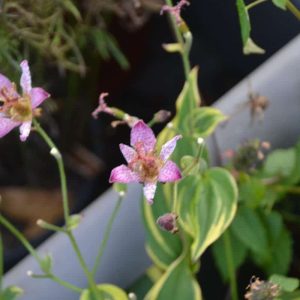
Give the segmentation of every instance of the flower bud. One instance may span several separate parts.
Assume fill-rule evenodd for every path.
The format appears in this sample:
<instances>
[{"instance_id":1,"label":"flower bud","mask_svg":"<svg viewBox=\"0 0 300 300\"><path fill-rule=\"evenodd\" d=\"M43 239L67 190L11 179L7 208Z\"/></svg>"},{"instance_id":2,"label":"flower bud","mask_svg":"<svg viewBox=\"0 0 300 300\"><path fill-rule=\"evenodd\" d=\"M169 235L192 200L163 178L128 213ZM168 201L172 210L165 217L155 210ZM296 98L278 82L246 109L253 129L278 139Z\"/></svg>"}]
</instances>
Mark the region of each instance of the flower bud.
<instances>
[{"instance_id":1,"label":"flower bud","mask_svg":"<svg viewBox=\"0 0 300 300\"><path fill-rule=\"evenodd\" d=\"M166 110L159 110L158 112L154 114L154 119L155 123L163 123L167 120L168 120L171 115L171 112Z\"/></svg>"},{"instance_id":2,"label":"flower bud","mask_svg":"<svg viewBox=\"0 0 300 300\"><path fill-rule=\"evenodd\" d=\"M176 221L178 217L176 214L177 213L166 213L158 218L156 222L160 227L160 228L173 234L175 234L179 230L176 223L177 223Z\"/></svg>"}]
</instances>

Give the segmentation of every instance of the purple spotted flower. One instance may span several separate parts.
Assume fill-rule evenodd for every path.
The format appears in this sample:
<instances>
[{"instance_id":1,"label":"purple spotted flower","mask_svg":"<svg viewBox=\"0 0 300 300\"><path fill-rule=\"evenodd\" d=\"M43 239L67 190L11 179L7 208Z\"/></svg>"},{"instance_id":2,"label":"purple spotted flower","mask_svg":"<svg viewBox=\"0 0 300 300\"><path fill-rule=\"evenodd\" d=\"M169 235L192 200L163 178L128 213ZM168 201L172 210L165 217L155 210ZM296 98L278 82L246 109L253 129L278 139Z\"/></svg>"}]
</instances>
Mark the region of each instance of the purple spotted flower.
<instances>
[{"instance_id":1,"label":"purple spotted flower","mask_svg":"<svg viewBox=\"0 0 300 300\"><path fill-rule=\"evenodd\" d=\"M20 82L22 89L22 95L19 95L16 89L16 85L9 80L8 78L1 74L0 75L0 104L1 102L0 111L0 138L6 135L14 128L19 126L20 134L20 140L25 141L30 134L32 119L35 115L38 115L39 111L37 108L42 102L50 96L45 90L39 87L32 88L31 83L31 76L27 60L23 60L20 65L22 70Z\"/></svg>"},{"instance_id":2,"label":"purple spotted flower","mask_svg":"<svg viewBox=\"0 0 300 300\"><path fill-rule=\"evenodd\" d=\"M162 147L160 154L158 155L155 150L156 140L154 133L144 122L140 120L133 127L131 131L130 143L132 147L120 143L120 149L128 164L127 166L123 164L113 169L109 178L110 183L117 182L125 183L134 182L138 182L143 183L144 187L143 189L145 197L150 204L152 205L157 185L157 182L172 182L181 179L181 172L175 163L168 159L174 150L175 149L177 140L181 138L181 136L177 135L165 144Z\"/></svg>"}]
</instances>

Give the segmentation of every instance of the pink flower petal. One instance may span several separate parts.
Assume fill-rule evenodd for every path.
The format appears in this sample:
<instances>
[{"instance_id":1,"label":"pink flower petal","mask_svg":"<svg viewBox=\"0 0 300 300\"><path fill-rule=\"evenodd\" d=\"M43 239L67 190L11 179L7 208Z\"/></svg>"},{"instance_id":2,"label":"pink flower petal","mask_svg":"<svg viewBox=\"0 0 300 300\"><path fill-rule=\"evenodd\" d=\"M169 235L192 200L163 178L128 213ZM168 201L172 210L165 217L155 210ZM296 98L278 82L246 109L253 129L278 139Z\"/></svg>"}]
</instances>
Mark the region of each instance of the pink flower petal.
<instances>
[{"instance_id":1,"label":"pink flower petal","mask_svg":"<svg viewBox=\"0 0 300 300\"><path fill-rule=\"evenodd\" d=\"M21 74L20 84L23 90L23 93L28 94L29 94L32 87L31 86L31 77L30 70L28 65L28 61L27 60L23 60L20 65L22 70L22 76Z\"/></svg>"},{"instance_id":2,"label":"pink flower petal","mask_svg":"<svg viewBox=\"0 0 300 300\"><path fill-rule=\"evenodd\" d=\"M171 182L176 181L182 178L181 172L180 171L177 165L172 161L167 161L160 171L159 173L158 180L158 181L163 182Z\"/></svg>"},{"instance_id":3,"label":"pink flower petal","mask_svg":"<svg viewBox=\"0 0 300 300\"><path fill-rule=\"evenodd\" d=\"M140 179L138 175L132 171L126 166L124 165L120 165L112 170L110 175L109 182L111 183L116 182L125 183L136 182L140 182Z\"/></svg>"},{"instance_id":4,"label":"pink flower petal","mask_svg":"<svg viewBox=\"0 0 300 300\"><path fill-rule=\"evenodd\" d=\"M156 139L154 134L151 128L144 123L144 122L140 120L133 127L131 131L131 143L130 141L131 146L135 147L142 147L146 153L147 152L153 151L156 143Z\"/></svg>"},{"instance_id":5,"label":"pink flower petal","mask_svg":"<svg viewBox=\"0 0 300 300\"><path fill-rule=\"evenodd\" d=\"M166 162L167 160L173 152L176 146L177 140L181 139L182 137L181 135L177 135L169 141L163 145L161 151L160 156L163 161Z\"/></svg>"},{"instance_id":6,"label":"pink flower petal","mask_svg":"<svg viewBox=\"0 0 300 300\"><path fill-rule=\"evenodd\" d=\"M137 155L136 151L132 148L124 144L120 144L120 149L124 157L129 164Z\"/></svg>"},{"instance_id":7,"label":"pink flower petal","mask_svg":"<svg viewBox=\"0 0 300 300\"><path fill-rule=\"evenodd\" d=\"M2 117L1 115L0 120L0 138L1 138L10 132L11 130L20 125L20 122L16 122L10 119L11 118Z\"/></svg>"},{"instance_id":8,"label":"pink flower petal","mask_svg":"<svg viewBox=\"0 0 300 300\"><path fill-rule=\"evenodd\" d=\"M30 133L31 129L31 123L32 123L31 121L27 121L27 122L22 123L20 127L20 139L22 142L26 141L26 140L28 137Z\"/></svg>"},{"instance_id":9,"label":"pink flower petal","mask_svg":"<svg viewBox=\"0 0 300 300\"><path fill-rule=\"evenodd\" d=\"M3 87L4 87L8 89L9 90L11 89L12 85L11 81L6 77L4 75L0 74L0 92Z\"/></svg>"},{"instance_id":10,"label":"pink flower petal","mask_svg":"<svg viewBox=\"0 0 300 300\"><path fill-rule=\"evenodd\" d=\"M144 195L146 199L149 204L153 204L153 201L157 186L157 185L156 181L155 183L145 183L144 187L143 188Z\"/></svg>"},{"instance_id":11,"label":"pink flower petal","mask_svg":"<svg viewBox=\"0 0 300 300\"><path fill-rule=\"evenodd\" d=\"M45 91L44 89L37 87L36 88L32 88L30 91L31 102L32 104L32 108L36 108L37 107L45 100L50 97L50 94Z\"/></svg>"}]
</instances>

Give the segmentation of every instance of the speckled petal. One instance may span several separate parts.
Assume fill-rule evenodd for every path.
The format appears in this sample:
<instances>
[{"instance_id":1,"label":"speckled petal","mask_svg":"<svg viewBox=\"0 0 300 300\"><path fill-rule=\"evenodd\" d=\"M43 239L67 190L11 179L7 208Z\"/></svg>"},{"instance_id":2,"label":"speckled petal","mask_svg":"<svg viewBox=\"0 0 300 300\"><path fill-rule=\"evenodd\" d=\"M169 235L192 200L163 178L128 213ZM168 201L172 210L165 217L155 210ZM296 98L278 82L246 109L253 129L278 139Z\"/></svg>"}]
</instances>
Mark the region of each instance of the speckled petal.
<instances>
[{"instance_id":1,"label":"speckled petal","mask_svg":"<svg viewBox=\"0 0 300 300\"><path fill-rule=\"evenodd\" d=\"M133 127L131 131L131 143L130 141L131 146L135 147L135 148L139 147L143 147L144 151L147 152L153 151L156 143L156 139L154 134L151 128L144 123L144 122L140 120Z\"/></svg>"},{"instance_id":2,"label":"speckled petal","mask_svg":"<svg viewBox=\"0 0 300 300\"><path fill-rule=\"evenodd\" d=\"M34 88L32 88L30 92L31 101L32 105L32 108L36 108L37 107L45 100L50 97L50 94L43 89L38 87Z\"/></svg>"},{"instance_id":3,"label":"speckled petal","mask_svg":"<svg viewBox=\"0 0 300 300\"><path fill-rule=\"evenodd\" d=\"M129 146L128 146L124 144L120 144L120 149L126 161L129 163L135 158L137 154L135 150Z\"/></svg>"},{"instance_id":4,"label":"speckled petal","mask_svg":"<svg viewBox=\"0 0 300 300\"><path fill-rule=\"evenodd\" d=\"M11 130L20 125L20 122L16 122L8 118L0 116L0 138L1 138L10 132Z\"/></svg>"},{"instance_id":5,"label":"speckled petal","mask_svg":"<svg viewBox=\"0 0 300 300\"><path fill-rule=\"evenodd\" d=\"M167 161L167 160L173 152L176 146L177 141L183 137L180 135L178 135L176 136L162 146L162 147L160 155L161 158L164 162Z\"/></svg>"},{"instance_id":6,"label":"speckled petal","mask_svg":"<svg viewBox=\"0 0 300 300\"><path fill-rule=\"evenodd\" d=\"M145 183L144 187L143 188L144 195L146 199L149 204L153 204L153 201L157 186L157 183L155 182L153 183Z\"/></svg>"},{"instance_id":7,"label":"speckled petal","mask_svg":"<svg viewBox=\"0 0 300 300\"><path fill-rule=\"evenodd\" d=\"M6 89L11 89L12 85L11 81L5 76L1 74L0 75L0 90L4 87L8 88Z\"/></svg>"},{"instance_id":8,"label":"speckled petal","mask_svg":"<svg viewBox=\"0 0 300 300\"><path fill-rule=\"evenodd\" d=\"M29 61L25 60L20 63L20 64L22 71L21 79L20 80L20 84L23 90L23 93L28 94L30 93L32 87L31 84L31 76L29 67L28 62Z\"/></svg>"},{"instance_id":9,"label":"speckled petal","mask_svg":"<svg viewBox=\"0 0 300 300\"><path fill-rule=\"evenodd\" d=\"M112 183L116 182L125 183L136 182L140 182L140 179L138 175L132 171L126 166L124 165L120 165L112 170L110 175L109 182Z\"/></svg>"},{"instance_id":10,"label":"speckled petal","mask_svg":"<svg viewBox=\"0 0 300 300\"><path fill-rule=\"evenodd\" d=\"M30 133L31 129L31 123L33 122L29 121L27 122L25 122L21 124L20 129L20 139L22 142L26 141L26 140L28 137Z\"/></svg>"},{"instance_id":11,"label":"speckled petal","mask_svg":"<svg viewBox=\"0 0 300 300\"><path fill-rule=\"evenodd\" d=\"M167 161L160 171L159 173L158 180L158 181L163 182L171 182L176 181L182 178L181 172L180 171L177 165L172 161Z\"/></svg>"}]
</instances>

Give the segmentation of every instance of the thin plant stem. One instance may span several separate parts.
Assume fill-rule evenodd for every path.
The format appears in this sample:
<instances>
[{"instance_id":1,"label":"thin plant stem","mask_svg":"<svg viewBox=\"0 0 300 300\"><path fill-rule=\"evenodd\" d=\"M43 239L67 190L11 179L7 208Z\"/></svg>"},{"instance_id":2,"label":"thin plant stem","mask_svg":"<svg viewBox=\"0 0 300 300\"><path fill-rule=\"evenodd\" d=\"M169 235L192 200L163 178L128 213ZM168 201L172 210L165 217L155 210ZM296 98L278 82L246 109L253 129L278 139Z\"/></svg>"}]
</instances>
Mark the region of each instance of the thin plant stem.
<instances>
[{"instance_id":1,"label":"thin plant stem","mask_svg":"<svg viewBox=\"0 0 300 300\"><path fill-rule=\"evenodd\" d=\"M170 16L171 22L173 30L174 31L177 42L180 44L183 50L184 51L180 51L183 64L185 76L187 81L189 78L189 74L191 70L191 68L189 58L189 54L188 52L183 49L185 49L185 45L184 40L176 22L175 18L171 15ZM166 4L169 6L173 6L172 0L166 0Z\"/></svg>"},{"instance_id":2,"label":"thin plant stem","mask_svg":"<svg viewBox=\"0 0 300 300\"><path fill-rule=\"evenodd\" d=\"M40 264L41 260L36 251L33 247L28 241L22 233L12 224L4 217L0 214L0 223L17 238L23 245L34 258L35 258Z\"/></svg>"},{"instance_id":3,"label":"thin plant stem","mask_svg":"<svg viewBox=\"0 0 300 300\"><path fill-rule=\"evenodd\" d=\"M95 277L95 275L100 265L103 254L110 236L110 235L114 221L119 211L122 201L123 196L119 196L113 211L110 217L104 233L104 237L103 238L97 255L95 261L92 273Z\"/></svg>"},{"instance_id":4,"label":"thin plant stem","mask_svg":"<svg viewBox=\"0 0 300 300\"><path fill-rule=\"evenodd\" d=\"M299 20L300 20L300 10L289 0L287 0L286 5L287 9Z\"/></svg>"},{"instance_id":5,"label":"thin plant stem","mask_svg":"<svg viewBox=\"0 0 300 300\"><path fill-rule=\"evenodd\" d=\"M227 231L222 235L224 244L226 260L230 283L231 297L232 300L238 300L238 294L237 285L236 276L233 259L232 246L229 234Z\"/></svg>"},{"instance_id":6,"label":"thin plant stem","mask_svg":"<svg viewBox=\"0 0 300 300\"><path fill-rule=\"evenodd\" d=\"M41 127L37 120L33 119L33 123L35 127L35 129L49 146L51 150L50 151L51 155L53 155L57 162L59 172L61 187L63 204L64 216L66 224L68 226L68 221L70 217L69 201L68 200L67 185L63 159L61 154L52 140L48 135ZM71 230L67 228L66 233L77 256L79 262L85 274L89 284L93 296L95 300L99 297L99 293L97 293L97 288L93 276L89 270L84 259L74 236Z\"/></svg>"},{"instance_id":7,"label":"thin plant stem","mask_svg":"<svg viewBox=\"0 0 300 300\"><path fill-rule=\"evenodd\" d=\"M178 182L175 182L173 186L173 204L172 211L176 213L178 213Z\"/></svg>"},{"instance_id":8,"label":"thin plant stem","mask_svg":"<svg viewBox=\"0 0 300 300\"><path fill-rule=\"evenodd\" d=\"M78 258L80 264L85 274L92 292L97 298L97 289L93 276L89 270L82 255L78 245L72 232L71 231L67 231L67 234L69 238L73 248Z\"/></svg>"},{"instance_id":9,"label":"thin plant stem","mask_svg":"<svg viewBox=\"0 0 300 300\"><path fill-rule=\"evenodd\" d=\"M21 232L17 229L7 220L0 214L0 223L10 231L24 246L27 250L36 260L40 265L42 260L38 255L36 251ZM54 281L62 285L63 286L75 291L81 291L81 289L63 280L51 273L47 273L49 274L45 274L38 276L34 276L34 275L31 277L38 278L50 278ZM0 257L1 255L0 262L0 268L3 267L2 257L1 252L3 253L3 250L1 241L0 242ZM2 276L3 270L2 271L0 269L0 283ZM1 240L1 236L0 235L0 240ZM0 285L1 287L1 282Z\"/></svg>"},{"instance_id":10,"label":"thin plant stem","mask_svg":"<svg viewBox=\"0 0 300 300\"><path fill-rule=\"evenodd\" d=\"M66 178L63 160L61 154L57 148L55 144L45 131L42 128L38 122L34 119L33 118L33 123L35 127L36 130L48 145L52 152L54 150L53 155L56 160L58 166L61 185L62 196L63 206L64 216L65 222L67 225L70 213L68 198Z\"/></svg>"},{"instance_id":11,"label":"thin plant stem","mask_svg":"<svg viewBox=\"0 0 300 300\"><path fill-rule=\"evenodd\" d=\"M253 2L246 6L246 9L249 10L258 5L264 2L268 1L269 0L257 0Z\"/></svg>"},{"instance_id":12,"label":"thin plant stem","mask_svg":"<svg viewBox=\"0 0 300 300\"><path fill-rule=\"evenodd\" d=\"M49 274L43 274L41 275L33 274L29 276L35 279L50 279L59 284L69 289L78 293L80 293L84 290L83 289L76 286L58 277L51 273L47 273Z\"/></svg>"}]
</instances>

